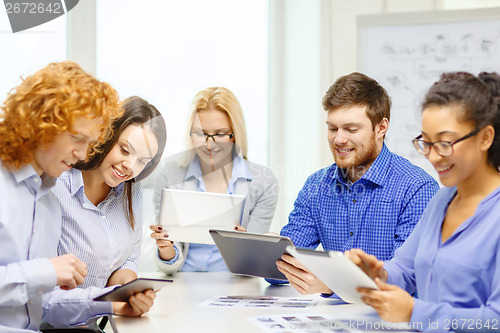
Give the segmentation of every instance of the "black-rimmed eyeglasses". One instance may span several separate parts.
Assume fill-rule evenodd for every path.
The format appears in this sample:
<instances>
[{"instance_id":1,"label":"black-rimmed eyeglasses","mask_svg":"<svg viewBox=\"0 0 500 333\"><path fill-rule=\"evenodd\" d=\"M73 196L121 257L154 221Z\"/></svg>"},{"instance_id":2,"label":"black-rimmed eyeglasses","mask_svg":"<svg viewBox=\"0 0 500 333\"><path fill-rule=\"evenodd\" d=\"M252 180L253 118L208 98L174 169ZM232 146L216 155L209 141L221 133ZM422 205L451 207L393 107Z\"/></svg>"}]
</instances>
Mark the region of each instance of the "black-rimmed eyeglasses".
<instances>
[{"instance_id":1,"label":"black-rimmed eyeglasses","mask_svg":"<svg viewBox=\"0 0 500 333\"><path fill-rule=\"evenodd\" d=\"M234 136L234 132L230 134L224 133L220 133L209 135L211 134L207 134L200 132L190 132L190 135L193 140L199 141L203 141L208 142L209 137L210 139L211 137L214 142L222 143L223 142L229 142Z\"/></svg>"},{"instance_id":2,"label":"black-rimmed eyeglasses","mask_svg":"<svg viewBox=\"0 0 500 333\"><path fill-rule=\"evenodd\" d=\"M414 139L412 141L417 152L424 155L428 155L430 153L431 147L434 147L436 153L443 157L447 157L453 155L453 145L476 135L481 129L475 129L475 130L464 136L452 142L446 141L427 142L422 139L422 135L420 135Z\"/></svg>"}]
</instances>

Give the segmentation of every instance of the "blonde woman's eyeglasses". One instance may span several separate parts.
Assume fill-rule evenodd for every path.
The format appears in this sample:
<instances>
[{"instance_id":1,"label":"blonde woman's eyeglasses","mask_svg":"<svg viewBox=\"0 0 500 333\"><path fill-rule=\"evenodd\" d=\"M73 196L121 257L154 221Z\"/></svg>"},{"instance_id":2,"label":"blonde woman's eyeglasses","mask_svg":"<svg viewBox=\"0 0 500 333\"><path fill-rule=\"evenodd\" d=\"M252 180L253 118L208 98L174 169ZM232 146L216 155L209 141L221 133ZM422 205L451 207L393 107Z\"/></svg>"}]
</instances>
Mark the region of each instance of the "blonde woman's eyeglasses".
<instances>
[{"instance_id":1,"label":"blonde woman's eyeglasses","mask_svg":"<svg viewBox=\"0 0 500 333\"><path fill-rule=\"evenodd\" d=\"M203 141L208 142L209 137L210 138L215 142L219 143L228 142L233 138L235 133L234 132L230 134L226 133L220 133L209 135L211 134L206 134L202 132L190 132L190 135L194 142L195 141Z\"/></svg>"}]
</instances>

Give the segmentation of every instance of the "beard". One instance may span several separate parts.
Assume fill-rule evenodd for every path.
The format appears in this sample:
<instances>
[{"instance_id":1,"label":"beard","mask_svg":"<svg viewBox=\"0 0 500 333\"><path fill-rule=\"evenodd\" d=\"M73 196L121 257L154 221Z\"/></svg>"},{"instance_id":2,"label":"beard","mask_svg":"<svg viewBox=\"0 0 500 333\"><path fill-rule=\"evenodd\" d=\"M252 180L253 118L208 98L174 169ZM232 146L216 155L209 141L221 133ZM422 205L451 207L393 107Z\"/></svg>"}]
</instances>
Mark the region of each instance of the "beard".
<instances>
[{"instance_id":1,"label":"beard","mask_svg":"<svg viewBox=\"0 0 500 333\"><path fill-rule=\"evenodd\" d=\"M369 142L366 146L357 146L350 154L347 158L339 155L334 145L330 145L330 149L332 152L336 163L339 168L344 169L361 169L363 175L375 160L378 155L377 146L376 147L375 133Z\"/></svg>"}]
</instances>

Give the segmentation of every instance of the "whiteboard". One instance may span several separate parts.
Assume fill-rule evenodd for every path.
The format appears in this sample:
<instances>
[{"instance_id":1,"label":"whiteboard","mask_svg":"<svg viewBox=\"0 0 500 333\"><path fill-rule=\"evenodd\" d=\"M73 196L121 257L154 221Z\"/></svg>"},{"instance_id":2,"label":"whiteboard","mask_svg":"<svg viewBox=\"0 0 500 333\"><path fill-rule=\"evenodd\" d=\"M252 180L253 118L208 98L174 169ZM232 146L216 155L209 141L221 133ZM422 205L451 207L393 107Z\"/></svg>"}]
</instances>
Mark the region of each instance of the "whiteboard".
<instances>
[{"instance_id":1,"label":"whiteboard","mask_svg":"<svg viewBox=\"0 0 500 333\"><path fill-rule=\"evenodd\" d=\"M421 133L421 103L428 89L439 77L442 72L455 71L467 71L476 75L482 71L493 71L500 72L500 7L483 10L471 10L374 15L358 17L358 66L360 71L377 80L388 92L392 100L392 105L390 127L385 141L391 151L405 157L415 164L421 167L439 181L437 174L434 169L424 156L417 154L410 140Z\"/></svg>"}]
</instances>

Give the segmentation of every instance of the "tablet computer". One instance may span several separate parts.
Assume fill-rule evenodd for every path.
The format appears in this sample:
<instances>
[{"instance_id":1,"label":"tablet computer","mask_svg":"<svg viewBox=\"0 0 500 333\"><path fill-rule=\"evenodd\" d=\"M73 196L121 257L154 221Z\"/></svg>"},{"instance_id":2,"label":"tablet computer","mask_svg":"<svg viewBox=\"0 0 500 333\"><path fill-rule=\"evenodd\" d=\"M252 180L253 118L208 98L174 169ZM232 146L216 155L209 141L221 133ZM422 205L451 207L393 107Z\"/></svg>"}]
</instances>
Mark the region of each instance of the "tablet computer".
<instances>
[{"instance_id":1,"label":"tablet computer","mask_svg":"<svg viewBox=\"0 0 500 333\"><path fill-rule=\"evenodd\" d=\"M174 281L173 280L159 279L139 278L126 284L119 286L108 292L93 299L96 301L124 302L127 302L130 297L136 293L143 292L149 289L156 291Z\"/></svg>"},{"instance_id":2,"label":"tablet computer","mask_svg":"<svg viewBox=\"0 0 500 333\"><path fill-rule=\"evenodd\" d=\"M235 274L255 276L274 279L279 279L286 280L286 278L277 268L276 263L286 251L287 246L294 246L290 238L276 235L268 235L246 232L219 230L211 229L210 234L214 241L229 271Z\"/></svg>"},{"instance_id":3,"label":"tablet computer","mask_svg":"<svg viewBox=\"0 0 500 333\"><path fill-rule=\"evenodd\" d=\"M212 239L209 234L208 230L212 228L227 230L234 230L235 226L240 224L242 218L244 206L245 196L206 192L190 191L171 189L164 189L162 192L158 224L165 228L170 240L176 241L209 244L214 244Z\"/></svg>"},{"instance_id":4,"label":"tablet computer","mask_svg":"<svg viewBox=\"0 0 500 333\"><path fill-rule=\"evenodd\" d=\"M360 294L354 290L358 287L362 287L374 289L379 289L374 281L360 268L349 259L341 252L337 251L330 251L326 252L307 249L302 249L288 246L287 251L298 260L344 301L350 303L362 303Z\"/></svg>"}]
</instances>

